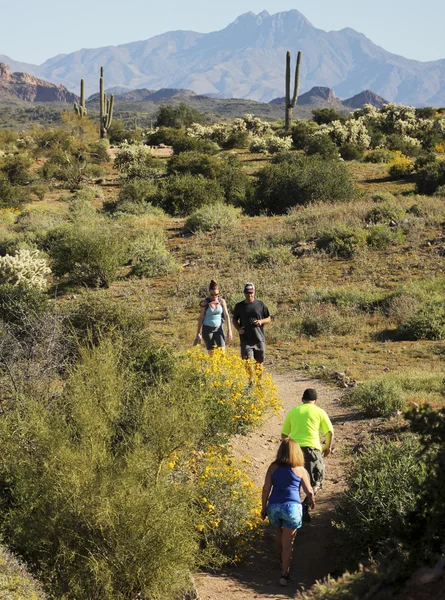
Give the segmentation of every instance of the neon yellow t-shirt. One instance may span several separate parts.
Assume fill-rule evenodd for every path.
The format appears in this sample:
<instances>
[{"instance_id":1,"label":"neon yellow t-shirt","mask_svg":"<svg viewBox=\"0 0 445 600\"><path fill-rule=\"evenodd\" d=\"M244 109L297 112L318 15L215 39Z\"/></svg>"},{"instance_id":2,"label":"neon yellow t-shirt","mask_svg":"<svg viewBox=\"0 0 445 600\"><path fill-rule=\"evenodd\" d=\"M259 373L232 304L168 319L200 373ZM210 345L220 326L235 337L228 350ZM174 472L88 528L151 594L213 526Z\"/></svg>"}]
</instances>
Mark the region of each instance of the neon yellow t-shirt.
<instances>
[{"instance_id":1,"label":"neon yellow t-shirt","mask_svg":"<svg viewBox=\"0 0 445 600\"><path fill-rule=\"evenodd\" d=\"M312 403L304 403L290 410L285 419L282 429L282 434L290 437L296 441L301 447L311 447L321 450L320 433L326 434L329 430L333 432L333 427L327 414L324 410Z\"/></svg>"}]
</instances>

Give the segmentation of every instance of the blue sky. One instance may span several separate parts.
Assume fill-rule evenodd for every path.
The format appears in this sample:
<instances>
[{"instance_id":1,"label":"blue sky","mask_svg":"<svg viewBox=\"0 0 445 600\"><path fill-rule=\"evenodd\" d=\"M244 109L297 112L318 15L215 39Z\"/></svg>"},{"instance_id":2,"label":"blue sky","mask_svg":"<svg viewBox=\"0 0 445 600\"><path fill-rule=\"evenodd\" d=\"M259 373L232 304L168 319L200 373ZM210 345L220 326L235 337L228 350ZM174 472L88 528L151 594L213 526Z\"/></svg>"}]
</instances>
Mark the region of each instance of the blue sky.
<instances>
[{"instance_id":1,"label":"blue sky","mask_svg":"<svg viewBox=\"0 0 445 600\"><path fill-rule=\"evenodd\" d=\"M315 27L326 30L334 30L351 27L363 33L375 43L394 53L420 60L445 59L445 37L442 29L445 19L445 0L437 0L344 0L156 0L0 0L0 17L1 21L0 52L16 60L38 64L58 54L72 52L80 49L122 44L145 39L170 30L184 29L205 32L221 29L241 14L250 11L258 13L265 9L271 13L295 9L304 14Z\"/></svg>"}]
</instances>

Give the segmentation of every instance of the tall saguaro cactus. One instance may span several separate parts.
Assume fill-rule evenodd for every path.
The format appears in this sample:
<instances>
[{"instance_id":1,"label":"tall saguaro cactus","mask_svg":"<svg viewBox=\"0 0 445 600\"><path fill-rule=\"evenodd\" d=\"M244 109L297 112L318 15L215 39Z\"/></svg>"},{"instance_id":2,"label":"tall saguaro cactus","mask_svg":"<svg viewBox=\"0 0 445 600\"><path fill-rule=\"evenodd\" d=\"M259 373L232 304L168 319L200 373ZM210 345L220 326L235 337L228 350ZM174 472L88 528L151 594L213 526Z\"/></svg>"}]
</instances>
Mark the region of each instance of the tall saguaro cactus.
<instances>
[{"instance_id":1,"label":"tall saguaro cactus","mask_svg":"<svg viewBox=\"0 0 445 600\"><path fill-rule=\"evenodd\" d=\"M74 110L75 114L81 117L81 118L87 115L87 110L85 104L84 79L81 79L80 84L80 102L78 103L74 102Z\"/></svg>"},{"instance_id":2,"label":"tall saguaro cactus","mask_svg":"<svg viewBox=\"0 0 445 600\"><path fill-rule=\"evenodd\" d=\"M109 99L104 90L104 68L101 66L100 75L100 138L102 139L107 137L107 132L112 122L114 103L114 96L112 93Z\"/></svg>"},{"instance_id":3,"label":"tall saguaro cactus","mask_svg":"<svg viewBox=\"0 0 445 600\"><path fill-rule=\"evenodd\" d=\"M296 65L294 87L293 95L291 100L290 94L291 84L291 55L290 51L287 51L286 56L286 75L285 82L286 86L285 109L285 130L289 132L292 121L292 111L296 104L298 97L300 75L301 51L298 52Z\"/></svg>"}]
</instances>

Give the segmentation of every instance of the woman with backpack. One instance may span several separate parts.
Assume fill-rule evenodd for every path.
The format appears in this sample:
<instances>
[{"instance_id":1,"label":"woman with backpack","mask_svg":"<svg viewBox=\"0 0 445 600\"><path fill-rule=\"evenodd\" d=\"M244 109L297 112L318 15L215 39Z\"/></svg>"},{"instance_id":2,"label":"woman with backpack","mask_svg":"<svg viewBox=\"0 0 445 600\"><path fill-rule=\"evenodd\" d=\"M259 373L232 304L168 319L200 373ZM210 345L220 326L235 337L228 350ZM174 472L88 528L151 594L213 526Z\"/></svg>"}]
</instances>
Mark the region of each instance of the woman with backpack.
<instances>
[{"instance_id":1,"label":"woman with backpack","mask_svg":"<svg viewBox=\"0 0 445 600\"><path fill-rule=\"evenodd\" d=\"M232 331L231 324L225 300L220 296L217 281L211 280L209 288L209 296L202 300L200 304L200 314L198 320L198 328L195 343L200 343L203 339L210 355L213 351L214 347L225 348L225 337L223 327L223 320L226 320L228 328L228 340L232 341Z\"/></svg>"}]
</instances>

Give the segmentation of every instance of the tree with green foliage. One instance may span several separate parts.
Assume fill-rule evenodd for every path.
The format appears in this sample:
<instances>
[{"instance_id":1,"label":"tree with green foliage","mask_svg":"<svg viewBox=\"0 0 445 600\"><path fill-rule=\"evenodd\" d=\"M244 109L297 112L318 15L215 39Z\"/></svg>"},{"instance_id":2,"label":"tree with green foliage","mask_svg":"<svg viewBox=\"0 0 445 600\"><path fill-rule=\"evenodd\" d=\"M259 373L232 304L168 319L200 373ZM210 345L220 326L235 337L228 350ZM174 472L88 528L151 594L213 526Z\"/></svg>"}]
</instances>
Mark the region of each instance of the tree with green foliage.
<instances>
[{"instance_id":1,"label":"tree with green foliage","mask_svg":"<svg viewBox=\"0 0 445 600\"><path fill-rule=\"evenodd\" d=\"M346 119L345 115L341 113L337 110L331 107L321 107L323 108L312 109L312 116L313 114L312 120L319 125L332 123L330 122L334 121L345 121Z\"/></svg>"},{"instance_id":2,"label":"tree with green foliage","mask_svg":"<svg viewBox=\"0 0 445 600\"><path fill-rule=\"evenodd\" d=\"M204 124L208 122L207 117L195 109L184 103L181 103L177 106L173 106L169 105L161 106L158 110L155 123L156 127L163 127L184 128L188 127L193 123L197 123Z\"/></svg>"}]
</instances>

